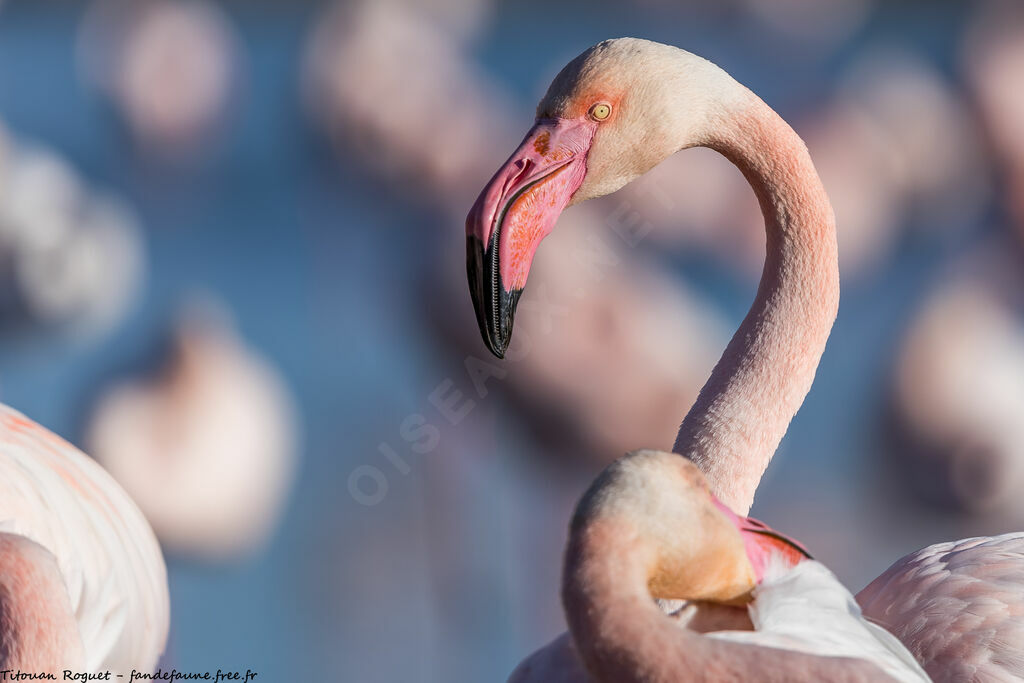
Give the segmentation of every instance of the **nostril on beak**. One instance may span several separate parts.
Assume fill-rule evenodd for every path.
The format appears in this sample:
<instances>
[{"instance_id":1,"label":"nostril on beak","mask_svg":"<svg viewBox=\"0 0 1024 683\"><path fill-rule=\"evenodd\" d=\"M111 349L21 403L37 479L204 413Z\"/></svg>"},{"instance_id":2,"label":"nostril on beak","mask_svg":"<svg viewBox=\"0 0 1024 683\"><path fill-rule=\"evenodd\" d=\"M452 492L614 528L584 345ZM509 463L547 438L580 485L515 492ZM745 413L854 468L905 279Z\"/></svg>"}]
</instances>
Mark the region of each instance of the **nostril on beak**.
<instances>
[{"instance_id":1,"label":"nostril on beak","mask_svg":"<svg viewBox=\"0 0 1024 683\"><path fill-rule=\"evenodd\" d=\"M514 163L515 172L510 173L503 186L502 195L507 197L510 189L520 183L527 176L535 164L529 158L521 158Z\"/></svg>"}]
</instances>

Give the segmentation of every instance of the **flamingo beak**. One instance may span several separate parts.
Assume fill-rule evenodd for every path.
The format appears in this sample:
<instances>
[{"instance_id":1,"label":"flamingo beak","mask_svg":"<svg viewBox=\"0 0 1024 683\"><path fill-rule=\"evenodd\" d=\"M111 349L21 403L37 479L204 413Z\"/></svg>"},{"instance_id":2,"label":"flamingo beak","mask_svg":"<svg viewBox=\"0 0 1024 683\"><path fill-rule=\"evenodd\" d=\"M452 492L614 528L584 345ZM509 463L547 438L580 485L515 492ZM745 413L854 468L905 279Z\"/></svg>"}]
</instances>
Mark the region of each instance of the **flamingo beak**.
<instances>
[{"instance_id":1,"label":"flamingo beak","mask_svg":"<svg viewBox=\"0 0 1024 683\"><path fill-rule=\"evenodd\" d=\"M747 556L753 568L758 584L764 577L764 571L771 556L775 555L780 556L787 566L792 567L804 560L813 558L803 545L787 536L773 529L757 519L739 516L712 495L712 502L736 527L742 537Z\"/></svg>"},{"instance_id":2,"label":"flamingo beak","mask_svg":"<svg viewBox=\"0 0 1024 683\"><path fill-rule=\"evenodd\" d=\"M467 268L470 291L480 330L486 345L495 356L502 359L511 340L515 310L527 278L530 266L539 243L553 228L559 216L583 181L586 171L586 158L597 124L586 117L575 119L539 119L519 147L488 183L469 212L466 223L467 241Z\"/></svg>"}]
</instances>

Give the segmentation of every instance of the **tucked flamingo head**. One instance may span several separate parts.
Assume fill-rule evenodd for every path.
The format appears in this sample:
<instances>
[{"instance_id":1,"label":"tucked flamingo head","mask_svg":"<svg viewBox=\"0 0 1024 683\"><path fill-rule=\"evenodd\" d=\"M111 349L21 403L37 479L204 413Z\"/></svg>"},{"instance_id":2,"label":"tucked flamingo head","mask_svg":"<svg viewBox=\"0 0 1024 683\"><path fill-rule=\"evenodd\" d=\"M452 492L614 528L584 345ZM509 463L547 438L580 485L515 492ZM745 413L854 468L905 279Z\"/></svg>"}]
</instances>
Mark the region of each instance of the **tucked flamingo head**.
<instances>
[{"instance_id":1,"label":"tucked flamingo head","mask_svg":"<svg viewBox=\"0 0 1024 683\"><path fill-rule=\"evenodd\" d=\"M749 599L751 591L763 578L770 559L777 558L790 567L811 556L797 543L758 521L737 515L712 495L702 472L689 460L677 454L646 450L633 452L609 466L581 499L572 523L569 555L582 558L581 565L594 561L605 563L610 552L620 555L610 561L626 563L626 558L642 567L650 594L656 598L710 601L724 603L742 603ZM567 575L574 570L568 560L566 582L578 579Z\"/></svg>"},{"instance_id":2,"label":"tucked flamingo head","mask_svg":"<svg viewBox=\"0 0 1024 683\"><path fill-rule=\"evenodd\" d=\"M557 75L538 107L536 121L522 143L486 186L467 216L467 264L470 289L484 341L495 355L502 358L511 338L514 312L538 244L552 230L562 210L571 204L614 192L683 147L703 144L717 107L723 106L723 97L715 98L716 84L728 76L712 63L677 48L639 39L625 38L600 42L577 57Z\"/></svg>"}]
</instances>

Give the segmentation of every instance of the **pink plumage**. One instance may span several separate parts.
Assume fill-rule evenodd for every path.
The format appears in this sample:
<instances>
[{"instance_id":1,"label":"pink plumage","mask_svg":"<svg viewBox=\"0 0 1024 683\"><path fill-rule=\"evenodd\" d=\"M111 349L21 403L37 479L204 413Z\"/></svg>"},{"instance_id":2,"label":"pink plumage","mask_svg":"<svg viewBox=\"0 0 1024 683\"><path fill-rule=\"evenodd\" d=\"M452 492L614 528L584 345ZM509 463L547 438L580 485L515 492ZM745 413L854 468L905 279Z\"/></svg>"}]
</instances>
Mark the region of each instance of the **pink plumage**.
<instances>
[{"instance_id":1,"label":"pink plumage","mask_svg":"<svg viewBox=\"0 0 1024 683\"><path fill-rule=\"evenodd\" d=\"M903 557L859 593L857 599L867 617L895 634L913 654L936 682L1020 680L1024 675L1024 531L992 537L981 537L936 544Z\"/></svg>"},{"instance_id":2,"label":"pink plumage","mask_svg":"<svg viewBox=\"0 0 1024 683\"><path fill-rule=\"evenodd\" d=\"M791 128L760 99L709 62L675 48L630 38L599 43L559 73L539 107L538 127L596 130L582 155L549 163L527 185L507 187L499 173L468 220L468 271L484 341L500 357L510 340L515 306L525 278L505 282L502 244L517 240L516 198L537 184L559 185L558 164L585 164L585 174L570 204L614 192L681 148L707 145L739 166L760 201L767 233L767 259L757 298L680 428L674 454L640 450L610 466L583 497L570 530L562 595L572 640L563 636L525 661L512 680L585 681L581 663L597 681L668 681L696 676L701 680L925 680L922 664L937 681L1019 680L1024 675L1024 533L936 545L904 558L860 595L865 611L823 565L808 561L781 573L755 540L759 535L792 556L798 548L735 514L748 512L761 476L810 386L838 307L838 259L833 211L804 144ZM698 603L719 602L727 609L750 597L747 628L718 624L702 629L695 614ZM668 620L652 603L652 598L695 601ZM516 262L517 272L526 274L533 254ZM552 223L560 206L544 217Z\"/></svg>"},{"instance_id":3,"label":"pink plumage","mask_svg":"<svg viewBox=\"0 0 1024 683\"><path fill-rule=\"evenodd\" d=\"M51 670L71 667L77 671L128 674L132 669L151 672L164 648L169 628L169 597L165 563L153 532L134 502L103 468L68 442L12 409L0 404L0 542L0 665ZM78 657L67 657L71 649L82 650Z\"/></svg>"}]
</instances>

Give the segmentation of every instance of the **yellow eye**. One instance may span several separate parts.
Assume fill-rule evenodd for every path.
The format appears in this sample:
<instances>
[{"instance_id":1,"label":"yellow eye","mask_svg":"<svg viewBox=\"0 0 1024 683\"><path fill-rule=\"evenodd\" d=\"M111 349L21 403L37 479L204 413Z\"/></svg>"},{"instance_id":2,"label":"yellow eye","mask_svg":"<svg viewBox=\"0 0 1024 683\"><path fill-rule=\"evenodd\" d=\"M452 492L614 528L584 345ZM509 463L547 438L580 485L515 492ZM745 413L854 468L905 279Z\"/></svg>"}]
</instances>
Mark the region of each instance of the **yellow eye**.
<instances>
[{"instance_id":1,"label":"yellow eye","mask_svg":"<svg viewBox=\"0 0 1024 683\"><path fill-rule=\"evenodd\" d=\"M611 109L610 105L603 103L599 103L594 105L593 105L590 111L590 116L595 120L602 121L608 118L611 113Z\"/></svg>"}]
</instances>

